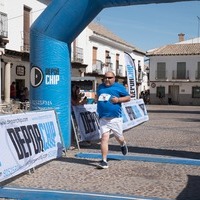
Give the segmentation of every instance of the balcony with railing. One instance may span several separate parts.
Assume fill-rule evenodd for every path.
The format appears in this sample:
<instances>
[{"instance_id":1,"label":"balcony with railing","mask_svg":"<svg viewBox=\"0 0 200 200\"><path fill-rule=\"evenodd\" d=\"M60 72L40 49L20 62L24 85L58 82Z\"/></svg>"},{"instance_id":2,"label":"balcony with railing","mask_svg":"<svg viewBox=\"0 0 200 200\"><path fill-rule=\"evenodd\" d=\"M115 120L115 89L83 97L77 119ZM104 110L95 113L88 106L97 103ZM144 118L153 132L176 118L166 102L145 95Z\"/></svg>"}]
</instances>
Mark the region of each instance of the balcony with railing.
<instances>
[{"instance_id":1,"label":"balcony with railing","mask_svg":"<svg viewBox=\"0 0 200 200\"><path fill-rule=\"evenodd\" d=\"M200 80L200 70L197 70L195 73L195 78L196 80Z\"/></svg>"},{"instance_id":2,"label":"balcony with railing","mask_svg":"<svg viewBox=\"0 0 200 200\"><path fill-rule=\"evenodd\" d=\"M83 63L84 59L83 61L83 48L77 47L76 46L72 53L72 60L70 61L78 63Z\"/></svg>"},{"instance_id":3,"label":"balcony with railing","mask_svg":"<svg viewBox=\"0 0 200 200\"><path fill-rule=\"evenodd\" d=\"M113 63L106 63L108 64L104 65L104 69L106 73L107 72L110 71L115 72L114 69Z\"/></svg>"},{"instance_id":4,"label":"balcony with railing","mask_svg":"<svg viewBox=\"0 0 200 200\"><path fill-rule=\"evenodd\" d=\"M7 14L0 12L0 38L7 38L8 36L8 19Z\"/></svg>"},{"instance_id":5,"label":"balcony with railing","mask_svg":"<svg viewBox=\"0 0 200 200\"><path fill-rule=\"evenodd\" d=\"M162 80L167 80L167 72L165 69L164 71L158 70L160 71L155 71L155 79L157 80L161 80L164 81Z\"/></svg>"},{"instance_id":6,"label":"balcony with railing","mask_svg":"<svg viewBox=\"0 0 200 200\"><path fill-rule=\"evenodd\" d=\"M190 76L189 78L189 70L184 70L180 71L174 70L172 72L172 79L175 80L173 79L180 80L189 80Z\"/></svg>"},{"instance_id":7,"label":"balcony with railing","mask_svg":"<svg viewBox=\"0 0 200 200\"><path fill-rule=\"evenodd\" d=\"M109 71L113 71L114 73L113 63L106 63L106 64L104 63L100 60L96 60L92 62L94 63L92 67L92 72L94 73L103 74Z\"/></svg>"},{"instance_id":8,"label":"balcony with railing","mask_svg":"<svg viewBox=\"0 0 200 200\"><path fill-rule=\"evenodd\" d=\"M116 75L119 76L123 76L123 65L119 65L116 70Z\"/></svg>"},{"instance_id":9,"label":"balcony with railing","mask_svg":"<svg viewBox=\"0 0 200 200\"><path fill-rule=\"evenodd\" d=\"M103 74L103 62L100 60L94 60L93 63L94 63L92 67L92 72L94 73Z\"/></svg>"}]
</instances>

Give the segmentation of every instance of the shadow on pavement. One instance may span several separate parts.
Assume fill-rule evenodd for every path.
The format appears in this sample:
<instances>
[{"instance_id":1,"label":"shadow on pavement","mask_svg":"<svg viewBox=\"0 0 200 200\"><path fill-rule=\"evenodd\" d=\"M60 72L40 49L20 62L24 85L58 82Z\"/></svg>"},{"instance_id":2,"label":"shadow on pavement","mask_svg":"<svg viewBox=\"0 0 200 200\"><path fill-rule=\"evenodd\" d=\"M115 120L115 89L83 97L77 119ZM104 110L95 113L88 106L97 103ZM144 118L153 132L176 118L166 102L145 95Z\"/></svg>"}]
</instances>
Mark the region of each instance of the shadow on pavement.
<instances>
[{"instance_id":1,"label":"shadow on pavement","mask_svg":"<svg viewBox=\"0 0 200 200\"><path fill-rule=\"evenodd\" d=\"M138 147L128 146L128 151L131 153L148 154L156 155L167 156L176 157L192 159L200 159L200 153L198 152L193 152L177 150L163 149L159 149L144 147ZM120 146L118 145L109 145L109 151L114 151L119 152L117 151L121 152ZM83 150L85 149L99 149L100 151L100 145L98 144L92 144L92 145L87 147L87 148L84 147Z\"/></svg>"},{"instance_id":2,"label":"shadow on pavement","mask_svg":"<svg viewBox=\"0 0 200 200\"><path fill-rule=\"evenodd\" d=\"M99 165L99 160L91 160L90 158L90 160L83 158L85 159L70 158L72 157L68 158L70 157L62 157L58 159L55 161L62 162L66 162L78 164L83 165L88 165L92 166L97 167L98 163Z\"/></svg>"},{"instance_id":3,"label":"shadow on pavement","mask_svg":"<svg viewBox=\"0 0 200 200\"><path fill-rule=\"evenodd\" d=\"M199 200L200 198L200 176L194 176L188 175L188 181L186 186L181 193L180 193L176 199L177 200Z\"/></svg>"},{"instance_id":4,"label":"shadow on pavement","mask_svg":"<svg viewBox=\"0 0 200 200\"><path fill-rule=\"evenodd\" d=\"M183 111L177 110L147 110L148 113L176 113L191 114L200 114L200 111L189 111L181 110Z\"/></svg>"},{"instance_id":5,"label":"shadow on pavement","mask_svg":"<svg viewBox=\"0 0 200 200\"><path fill-rule=\"evenodd\" d=\"M187 118L185 119L179 119L179 121L188 122L200 122L200 119L191 118Z\"/></svg>"},{"instance_id":6,"label":"shadow on pavement","mask_svg":"<svg viewBox=\"0 0 200 200\"><path fill-rule=\"evenodd\" d=\"M200 159L200 153L196 152L183 151L177 150L162 149L158 149L143 147L129 147L129 152L137 153L148 154L159 155L168 156L177 157L193 159Z\"/></svg>"}]
</instances>

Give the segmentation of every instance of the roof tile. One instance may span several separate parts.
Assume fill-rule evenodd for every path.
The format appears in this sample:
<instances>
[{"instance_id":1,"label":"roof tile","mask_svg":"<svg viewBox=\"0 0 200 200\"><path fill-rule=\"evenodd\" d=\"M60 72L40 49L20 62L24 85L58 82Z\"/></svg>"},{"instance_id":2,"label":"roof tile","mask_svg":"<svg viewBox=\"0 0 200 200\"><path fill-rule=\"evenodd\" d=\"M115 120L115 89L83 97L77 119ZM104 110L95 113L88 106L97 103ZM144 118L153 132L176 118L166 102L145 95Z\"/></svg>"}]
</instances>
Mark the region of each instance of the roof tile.
<instances>
[{"instance_id":1,"label":"roof tile","mask_svg":"<svg viewBox=\"0 0 200 200\"><path fill-rule=\"evenodd\" d=\"M193 43L191 44L177 44L167 45L160 48L155 49L151 51L148 51L146 55L149 56L167 56L184 55L200 55L200 43Z\"/></svg>"},{"instance_id":2,"label":"roof tile","mask_svg":"<svg viewBox=\"0 0 200 200\"><path fill-rule=\"evenodd\" d=\"M129 43L127 43L127 42L123 40L119 37L110 31L100 24L94 23L96 22L91 22L88 26L88 28L92 30L95 34L105 37L116 42L121 43L119 44L125 45L133 49L134 50L140 51L143 52L137 48Z\"/></svg>"}]
</instances>

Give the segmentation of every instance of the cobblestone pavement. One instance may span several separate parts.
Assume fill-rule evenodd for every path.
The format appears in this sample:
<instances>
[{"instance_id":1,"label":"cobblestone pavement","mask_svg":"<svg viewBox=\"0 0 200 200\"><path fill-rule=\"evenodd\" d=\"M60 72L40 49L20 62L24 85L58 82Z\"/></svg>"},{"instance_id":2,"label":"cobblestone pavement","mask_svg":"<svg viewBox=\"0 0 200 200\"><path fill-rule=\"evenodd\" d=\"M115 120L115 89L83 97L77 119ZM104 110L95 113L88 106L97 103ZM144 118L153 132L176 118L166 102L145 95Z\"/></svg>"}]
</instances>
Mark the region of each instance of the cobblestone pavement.
<instances>
[{"instance_id":1,"label":"cobblestone pavement","mask_svg":"<svg viewBox=\"0 0 200 200\"><path fill-rule=\"evenodd\" d=\"M4 183L4 186L21 187L60 190L68 190L82 192L89 192L113 194L120 194L147 197L152 197L182 200L200 200L200 166L196 166L160 163L156 163L125 160L121 161L117 160L109 160L109 169L99 170L96 167L99 160L95 159L85 159L74 157L80 151L76 150L68 150L66 155L59 159L47 163L41 166L36 168L35 172L31 174L24 174L16 177ZM190 159L200 159L200 106L194 106L152 105L147 105L147 109L149 117L149 121L142 124L124 133L129 147L129 155L169 157L178 157ZM100 147L98 142L88 146L81 146L80 152L96 152L100 153ZM109 153L121 154L120 149L115 139L111 137L110 142Z\"/></svg>"}]
</instances>

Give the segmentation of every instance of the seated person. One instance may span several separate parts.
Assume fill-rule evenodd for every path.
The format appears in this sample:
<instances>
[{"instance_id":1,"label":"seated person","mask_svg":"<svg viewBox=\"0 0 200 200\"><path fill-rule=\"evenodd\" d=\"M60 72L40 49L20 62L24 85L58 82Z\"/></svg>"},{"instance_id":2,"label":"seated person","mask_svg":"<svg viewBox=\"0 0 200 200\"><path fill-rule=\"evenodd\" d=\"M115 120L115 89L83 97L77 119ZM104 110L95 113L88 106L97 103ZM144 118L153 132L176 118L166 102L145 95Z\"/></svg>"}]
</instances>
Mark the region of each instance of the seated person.
<instances>
[{"instance_id":1,"label":"seated person","mask_svg":"<svg viewBox=\"0 0 200 200\"><path fill-rule=\"evenodd\" d=\"M83 105L87 103L87 98L84 93L81 93L80 91L80 87L76 85L72 85L71 90L71 102L72 106Z\"/></svg>"}]
</instances>

